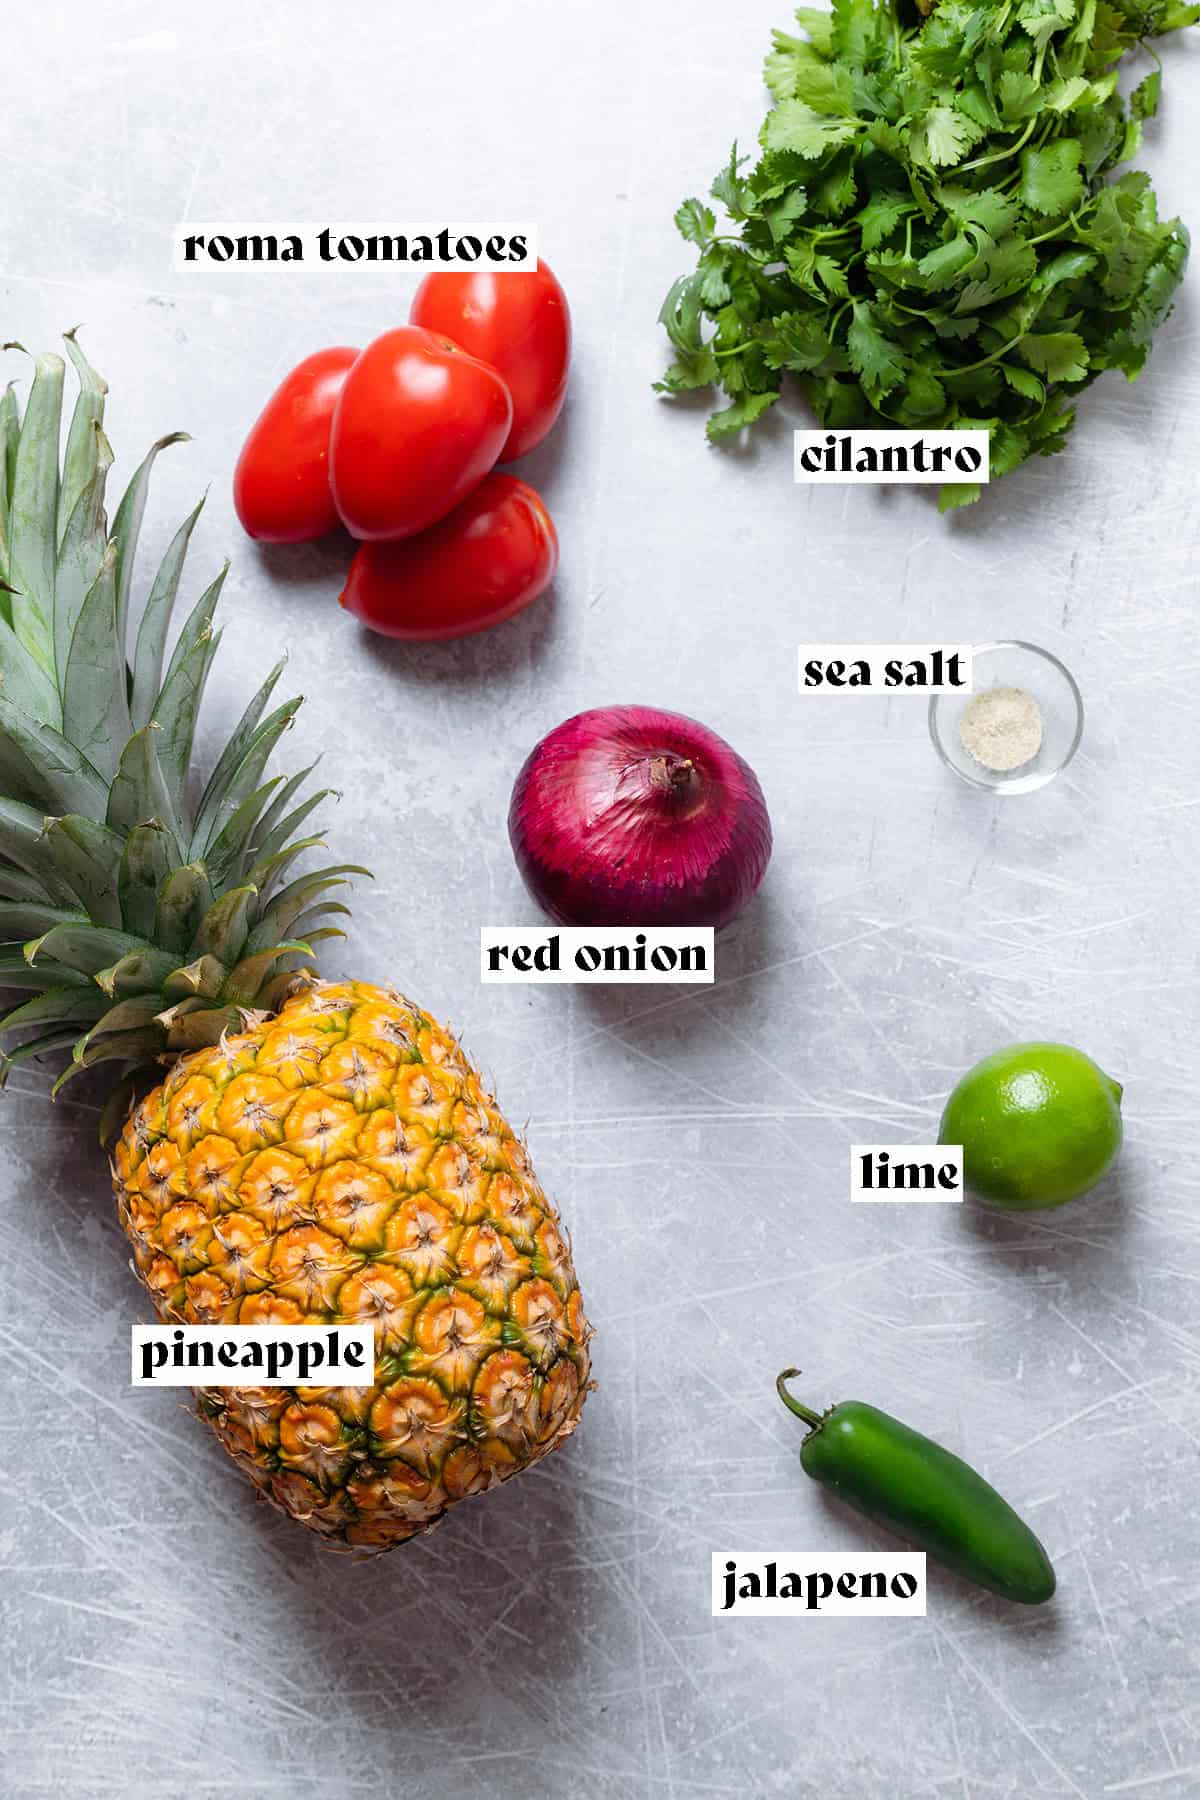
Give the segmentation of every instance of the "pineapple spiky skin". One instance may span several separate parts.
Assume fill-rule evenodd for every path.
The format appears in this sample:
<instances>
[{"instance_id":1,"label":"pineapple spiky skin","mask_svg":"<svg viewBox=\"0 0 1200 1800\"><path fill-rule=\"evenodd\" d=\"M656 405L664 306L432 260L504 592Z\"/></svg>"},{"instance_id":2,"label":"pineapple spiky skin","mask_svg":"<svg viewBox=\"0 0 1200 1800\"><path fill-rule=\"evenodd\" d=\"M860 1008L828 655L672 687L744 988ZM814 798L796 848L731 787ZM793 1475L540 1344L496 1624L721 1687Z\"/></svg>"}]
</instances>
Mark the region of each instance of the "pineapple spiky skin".
<instances>
[{"instance_id":1,"label":"pineapple spiky skin","mask_svg":"<svg viewBox=\"0 0 1200 1800\"><path fill-rule=\"evenodd\" d=\"M366 1553L385 1550L434 1525L449 1507L538 1461L573 1433L589 1386L588 1324L560 1220L479 1074L450 1034L398 994L363 984L311 984L286 1002L278 1015L183 1057L129 1117L114 1154L114 1181L120 1216L160 1320L183 1323L373 1323L376 1337L376 1385L366 1389L201 1389L200 1407L225 1447L268 1498L335 1548Z\"/></svg>"},{"instance_id":2,"label":"pineapple spiky skin","mask_svg":"<svg viewBox=\"0 0 1200 1800\"><path fill-rule=\"evenodd\" d=\"M56 355L39 356L23 419L11 387L0 396L0 985L32 995L0 1017L0 1084L18 1064L64 1049L72 1057L57 1086L99 1062L131 1067L214 1043L249 1012L274 1010L321 940L341 933L324 921L349 910L331 895L362 869L347 864L295 875L293 864L322 839L301 832L330 789L302 795L309 773L266 778L266 764L301 703L298 697L268 710L282 662L261 683L203 787L194 779L193 751L201 701L220 637L212 622L225 571L199 595L168 653L169 627L199 506L180 527L160 563L136 626L132 616L133 570L150 477L157 455L180 435L160 439L134 473L109 528L104 501L112 457L102 426L106 388L70 333L64 341L80 385L59 466L65 363Z\"/></svg>"}]
</instances>

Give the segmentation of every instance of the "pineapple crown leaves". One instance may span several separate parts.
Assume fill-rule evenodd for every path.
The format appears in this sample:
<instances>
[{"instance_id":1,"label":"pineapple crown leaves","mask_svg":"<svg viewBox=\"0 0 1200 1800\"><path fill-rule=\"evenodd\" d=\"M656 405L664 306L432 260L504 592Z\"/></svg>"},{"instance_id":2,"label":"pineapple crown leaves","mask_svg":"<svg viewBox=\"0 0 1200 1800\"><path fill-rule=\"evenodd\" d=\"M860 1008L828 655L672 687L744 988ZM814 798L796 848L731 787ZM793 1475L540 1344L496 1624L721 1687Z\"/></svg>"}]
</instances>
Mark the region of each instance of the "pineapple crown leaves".
<instances>
[{"instance_id":1,"label":"pineapple crown leaves","mask_svg":"<svg viewBox=\"0 0 1200 1800\"><path fill-rule=\"evenodd\" d=\"M64 342L78 385L63 446L64 359L56 354L38 355L23 418L11 384L0 396L0 986L27 995L0 1017L0 1083L13 1067L53 1050L70 1052L56 1089L82 1069L105 1060L137 1065L219 1041L251 1015L273 1012L323 939L343 934L326 920L348 909L330 896L361 868L345 864L291 877L292 863L323 841L301 830L332 789L302 793L316 764L290 777L266 775L269 759L300 705L299 698L270 706L284 663L273 668L249 704L197 798L190 779L199 709L221 636L212 624L228 564L194 602L168 654L169 629L200 504L178 528L157 568L135 630L129 624L135 554L155 458L186 435L175 433L152 445L107 524L104 489L113 458L103 427L106 387L69 331Z\"/></svg>"}]
</instances>

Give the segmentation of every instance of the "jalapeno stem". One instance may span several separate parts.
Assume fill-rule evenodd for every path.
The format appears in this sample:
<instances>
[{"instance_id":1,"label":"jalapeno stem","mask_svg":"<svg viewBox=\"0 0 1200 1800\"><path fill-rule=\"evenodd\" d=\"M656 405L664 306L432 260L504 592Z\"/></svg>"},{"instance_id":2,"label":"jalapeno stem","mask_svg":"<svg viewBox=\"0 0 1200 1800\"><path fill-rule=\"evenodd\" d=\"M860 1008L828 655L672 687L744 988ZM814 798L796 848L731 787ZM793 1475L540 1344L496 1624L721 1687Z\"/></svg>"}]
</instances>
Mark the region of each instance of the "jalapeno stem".
<instances>
[{"instance_id":1,"label":"jalapeno stem","mask_svg":"<svg viewBox=\"0 0 1200 1800\"><path fill-rule=\"evenodd\" d=\"M782 1401L790 1411L813 1429L818 1429L823 1423L822 1416L794 1398L787 1389L785 1384L790 1379L798 1376L803 1372L796 1368L787 1368L777 1376L777 1390Z\"/></svg>"}]
</instances>

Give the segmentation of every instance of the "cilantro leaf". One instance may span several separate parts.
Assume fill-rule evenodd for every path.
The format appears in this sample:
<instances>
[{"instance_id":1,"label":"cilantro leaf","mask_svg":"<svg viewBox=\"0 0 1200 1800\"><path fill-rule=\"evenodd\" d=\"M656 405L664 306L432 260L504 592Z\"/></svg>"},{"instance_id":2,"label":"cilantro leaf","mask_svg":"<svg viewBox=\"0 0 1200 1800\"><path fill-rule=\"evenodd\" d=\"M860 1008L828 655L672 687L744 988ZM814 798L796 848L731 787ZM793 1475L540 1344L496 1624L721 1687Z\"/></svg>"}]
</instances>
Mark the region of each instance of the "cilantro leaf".
<instances>
[{"instance_id":1,"label":"cilantro leaf","mask_svg":"<svg viewBox=\"0 0 1200 1800\"><path fill-rule=\"evenodd\" d=\"M672 393L692 391L712 385L717 381L719 374L719 365L711 347L706 345L696 352L681 352L677 360L670 365L659 382L653 383L655 392Z\"/></svg>"},{"instance_id":2,"label":"cilantro leaf","mask_svg":"<svg viewBox=\"0 0 1200 1800\"><path fill-rule=\"evenodd\" d=\"M1073 22L1076 16L1076 0L1024 0L1018 11L1018 20L1039 50L1043 48L1054 35Z\"/></svg>"},{"instance_id":3,"label":"cilantro leaf","mask_svg":"<svg viewBox=\"0 0 1200 1800\"><path fill-rule=\"evenodd\" d=\"M1023 288L1035 275L1037 267L1036 252L1023 237L1012 236L997 243L981 231L977 234L980 240L979 253L969 272L970 278L959 295L955 310L961 314L975 312Z\"/></svg>"},{"instance_id":4,"label":"cilantro leaf","mask_svg":"<svg viewBox=\"0 0 1200 1800\"><path fill-rule=\"evenodd\" d=\"M875 309L867 303L855 302L852 309L853 317L847 336L847 349L851 364L869 386L884 395L899 382L905 371L905 362L897 348L885 335L878 325Z\"/></svg>"},{"instance_id":5,"label":"cilantro leaf","mask_svg":"<svg viewBox=\"0 0 1200 1800\"><path fill-rule=\"evenodd\" d=\"M734 220L741 220L747 217L750 204L749 186L740 176L740 166L749 158L739 157L736 140L732 147L728 165L714 178L709 192L725 209Z\"/></svg>"},{"instance_id":6,"label":"cilantro leaf","mask_svg":"<svg viewBox=\"0 0 1200 1800\"><path fill-rule=\"evenodd\" d=\"M907 423L919 424L938 417L946 407L946 391L940 380L929 370L918 366L911 371L904 384L901 400L901 410Z\"/></svg>"},{"instance_id":7,"label":"cilantro leaf","mask_svg":"<svg viewBox=\"0 0 1200 1800\"><path fill-rule=\"evenodd\" d=\"M942 104L931 108L913 129L911 139L912 155L918 163L928 167L942 167L957 164L984 134L983 128L963 113Z\"/></svg>"},{"instance_id":8,"label":"cilantro leaf","mask_svg":"<svg viewBox=\"0 0 1200 1800\"><path fill-rule=\"evenodd\" d=\"M789 151L808 159L817 159L832 147L848 141L856 135L858 128L857 120L832 119L817 113L807 102L797 99L784 99L768 114L763 130L763 146L770 151Z\"/></svg>"},{"instance_id":9,"label":"cilantro leaf","mask_svg":"<svg viewBox=\"0 0 1200 1800\"><path fill-rule=\"evenodd\" d=\"M1024 362L1053 382L1072 382L1085 380L1088 368L1088 351L1082 339L1074 332L1058 332L1025 336L1017 347L1017 353Z\"/></svg>"},{"instance_id":10,"label":"cilantro leaf","mask_svg":"<svg viewBox=\"0 0 1200 1800\"><path fill-rule=\"evenodd\" d=\"M825 218L840 218L854 203L857 196L857 187L854 160L850 155L842 155L835 159L824 178L816 188L815 200L818 209Z\"/></svg>"},{"instance_id":11,"label":"cilantro leaf","mask_svg":"<svg viewBox=\"0 0 1200 1800\"><path fill-rule=\"evenodd\" d=\"M915 210L911 195L889 192L883 192L873 196L857 216L863 248L870 251L882 245L903 219Z\"/></svg>"},{"instance_id":12,"label":"cilantro leaf","mask_svg":"<svg viewBox=\"0 0 1200 1800\"><path fill-rule=\"evenodd\" d=\"M663 325L674 348L682 353L699 350L702 342L700 284L698 276L693 274L678 279L669 291L659 315L659 322Z\"/></svg>"},{"instance_id":13,"label":"cilantro leaf","mask_svg":"<svg viewBox=\"0 0 1200 1800\"><path fill-rule=\"evenodd\" d=\"M728 304L732 298L732 289L729 278L730 266L728 258L719 246L710 246L703 255L698 266L699 292L702 305L711 311L720 309Z\"/></svg>"},{"instance_id":14,"label":"cilantro leaf","mask_svg":"<svg viewBox=\"0 0 1200 1800\"><path fill-rule=\"evenodd\" d=\"M1045 401L1045 386L1038 376L1029 370L1005 363L1001 365L1004 377L1008 383L1018 394L1040 406Z\"/></svg>"},{"instance_id":15,"label":"cilantro leaf","mask_svg":"<svg viewBox=\"0 0 1200 1800\"><path fill-rule=\"evenodd\" d=\"M788 278L793 287L817 299L825 297L816 279L816 251L812 237L804 237L788 245L784 252L784 260Z\"/></svg>"},{"instance_id":16,"label":"cilantro leaf","mask_svg":"<svg viewBox=\"0 0 1200 1800\"><path fill-rule=\"evenodd\" d=\"M735 436L744 428L753 424L780 398L777 392L746 393L736 400L733 404L712 414L707 422L706 432L710 443L717 443Z\"/></svg>"},{"instance_id":17,"label":"cilantro leaf","mask_svg":"<svg viewBox=\"0 0 1200 1800\"><path fill-rule=\"evenodd\" d=\"M822 9L800 6L795 11L795 17L802 29L806 31L816 52L826 58L832 57L833 51L833 18L831 13Z\"/></svg>"},{"instance_id":18,"label":"cilantro leaf","mask_svg":"<svg viewBox=\"0 0 1200 1800\"><path fill-rule=\"evenodd\" d=\"M1081 168L1081 146L1078 140L1069 137L1039 148L1026 148L1021 155L1021 198L1034 213L1046 216L1058 216L1069 212L1084 195L1084 183Z\"/></svg>"},{"instance_id":19,"label":"cilantro leaf","mask_svg":"<svg viewBox=\"0 0 1200 1800\"><path fill-rule=\"evenodd\" d=\"M1000 129L1002 122L993 100L981 83L976 82L963 87L957 94L957 107L986 132Z\"/></svg>"},{"instance_id":20,"label":"cilantro leaf","mask_svg":"<svg viewBox=\"0 0 1200 1800\"><path fill-rule=\"evenodd\" d=\"M908 252L894 245L867 255L865 266L882 298L883 290L910 288L923 289L925 284L920 273L916 259Z\"/></svg>"},{"instance_id":21,"label":"cilantro leaf","mask_svg":"<svg viewBox=\"0 0 1200 1800\"><path fill-rule=\"evenodd\" d=\"M839 299L849 298L849 288L846 274L841 264L828 254L817 254L814 263L816 275L828 293Z\"/></svg>"},{"instance_id":22,"label":"cilantro leaf","mask_svg":"<svg viewBox=\"0 0 1200 1800\"><path fill-rule=\"evenodd\" d=\"M846 61L866 66L873 54L884 51L890 37L891 23L890 9L875 6L872 0L832 0L832 50Z\"/></svg>"},{"instance_id":23,"label":"cilantro leaf","mask_svg":"<svg viewBox=\"0 0 1200 1800\"><path fill-rule=\"evenodd\" d=\"M715 231L716 221L712 211L694 197L682 203L674 215L674 222L681 236L699 246L703 247L707 245Z\"/></svg>"},{"instance_id":24,"label":"cilantro leaf","mask_svg":"<svg viewBox=\"0 0 1200 1800\"><path fill-rule=\"evenodd\" d=\"M763 71L764 82L776 101L795 96L795 77L799 54L803 53L815 59L815 53L809 43L777 30L773 34L773 48L766 58Z\"/></svg>"},{"instance_id":25,"label":"cilantro leaf","mask_svg":"<svg viewBox=\"0 0 1200 1800\"><path fill-rule=\"evenodd\" d=\"M984 25L980 9L961 0L942 0L926 22L913 48L913 61L924 71L941 80L949 80L966 72Z\"/></svg>"},{"instance_id":26,"label":"cilantro leaf","mask_svg":"<svg viewBox=\"0 0 1200 1800\"><path fill-rule=\"evenodd\" d=\"M1090 272L1096 265L1096 258L1084 250L1069 250L1056 255L1040 267L1037 275L1030 289L1043 296L1047 295L1057 286L1064 282L1075 281Z\"/></svg>"},{"instance_id":27,"label":"cilantro leaf","mask_svg":"<svg viewBox=\"0 0 1200 1800\"><path fill-rule=\"evenodd\" d=\"M949 511L973 504L981 498L982 486L978 483L943 483L938 489L938 511L943 514Z\"/></svg>"},{"instance_id":28,"label":"cilantro leaf","mask_svg":"<svg viewBox=\"0 0 1200 1800\"><path fill-rule=\"evenodd\" d=\"M1092 209L1090 218L1078 234L1085 243L1098 251L1105 265L1102 287L1109 299L1126 302L1139 287L1153 253L1153 237L1139 228L1129 192L1120 184L1115 184L1100 195Z\"/></svg>"},{"instance_id":29,"label":"cilantro leaf","mask_svg":"<svg viewBox=\"0 0 1200 1800\"><path fill-rule=\"evenodd\" d=\"M969 238L960 234L926 254L917 265L919 274L924 285L934 291L952 285L958 276L975 260L976 250Z\"/></svg>"},{"instance_id":30,"label":"cilantro leaf","mask_svg":"<svg viewBox=\"0 0 1200 1800\"><path fill-rule=\"evenodd\" d=\"M844 115L852 103L852 86L844 69L823 59L810 43L777 31L774 35L774 48L767 58L764 68L765 83L777 101L794 98L805 101L820 113Z\"/></svg>"},{"instance_id":31,"label":"cilantro leaf","mask_svg":"<svg viewBox=\"0 0 1200 1800\"><path fill-rule=\"evenodd\" d=\"M762 337L763 352L769 366L776 370L786 368L796 372L805 372L819 366L829 356L832 345L819 316L797 312L783 313L771 320Z\"/></svg>"},{"instance_id":32,"label":"cilantro leaf","mask_svg":"<svg viewBox=\"0 0 1200 1800\"><path fill-rule=\"evenodd\" d=\"M1086 97L1092 97L1092 84L1082 75L1077 74L1056 81L1045 94L1045 106L1054 112L1062 114L1073 110Z\"/></svg>"},{"instance_id":33,"label":"cilantro leaf","mask_svg":"<svg viewBox=\"0 0 1200 1800\"><path fill-rule=\"evenodd\" d=\"M960 223L975 223L993 238L999 239L1008 232L1018 217L1019 209L1018 204L991 187L974 193L959 189L942 187L938 192L939 199L954 220Z\"/></svg>"},{"instance_id":34,"label":"cilantro leaf","mask_svg":"<svg viewBox=\"0 0 1200 1800\"><path fill-rule=\"evenodd\" d=\"M1146 76L1134 89L1130 97L1130 102L1133 115L1139 120L1149 119L1157 114L1161 98L1162 84L1162 69L1156 69Z\"/></svg>"},{"instance_id":35,"label":"cilantro leaf","mask_svg":"<svg viewBox=\"0 0 1200 1800\"><path fill-rule=\"evenodd\" d=\"M1007 69L999 76L998 91L1000 109L1003 119L1010 124L1018 123L1036 115L1044 102L1040 85L1029 72Z\"/></svg>"},{"instance_id":36,"label":"cilantro leaf","mask_svg":"<svg viewBox=\"0 0 1200 1800\"><path fill-rule=\"evenodd\" d=\"M803 186L793 189L777 201L761 209L761 215L767 224L773 243L777 245L784 243L791 233L793 226L807 212L808 196Z\"/></svg>"}]
</instances>

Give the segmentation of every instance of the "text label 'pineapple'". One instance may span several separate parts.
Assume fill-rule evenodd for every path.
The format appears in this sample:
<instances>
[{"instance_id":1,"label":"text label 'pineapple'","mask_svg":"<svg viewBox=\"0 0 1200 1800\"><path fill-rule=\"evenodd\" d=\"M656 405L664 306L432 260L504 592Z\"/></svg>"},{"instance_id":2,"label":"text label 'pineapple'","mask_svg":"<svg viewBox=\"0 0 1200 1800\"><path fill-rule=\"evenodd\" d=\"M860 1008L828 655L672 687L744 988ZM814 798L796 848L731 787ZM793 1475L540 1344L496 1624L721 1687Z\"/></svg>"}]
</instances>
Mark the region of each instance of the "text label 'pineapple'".
<instances>
[{"instance_id":1,"label":"text label 'pineapple'","mask_svg":"<svg viewBox=\"0 0 1200 1800\"><path fill-rule=\"evenodd\" d=\"M799 646L799 685L801 693L814 691L858 693L891 692L924 695L973 692L973 654L971 645L901 644L836 644L814 643Z\"/></svg>"},{"instance_id":2,"label":"text label 'pineapple'","mask_svg":"<svg viewBox=\"0 0 1200 1800\"><path fill-rule=\"evenodd\" d=\"M291 1387L309 1385L369 1388L375 1383L375 1335L373 1325L286 1325L277 1323L267 1326L213 1324L181 1326L133 1325L131 1375L134 1386Z\"/></svg>"},{"instance_id":3,"label":"text label 'pineapple'","mask_svg":"<svg viewBox=\"0 0 1200 1800\"><path fill-rule=\"evenodd\" d=\"M558 929L482 927L480 934L480 966L482 983L670 983L711 984L715 978L714 928L673 926L640 929L635 927L567 927Z\"/></svg>"}]
</instances>

